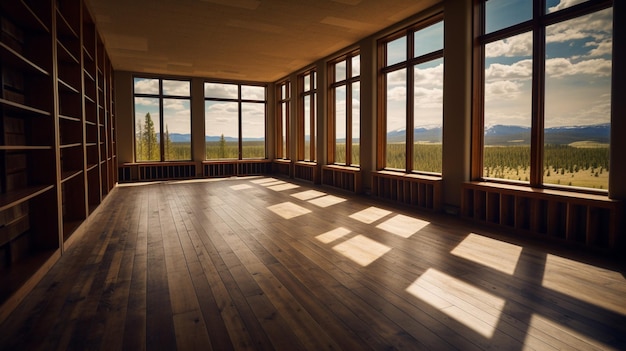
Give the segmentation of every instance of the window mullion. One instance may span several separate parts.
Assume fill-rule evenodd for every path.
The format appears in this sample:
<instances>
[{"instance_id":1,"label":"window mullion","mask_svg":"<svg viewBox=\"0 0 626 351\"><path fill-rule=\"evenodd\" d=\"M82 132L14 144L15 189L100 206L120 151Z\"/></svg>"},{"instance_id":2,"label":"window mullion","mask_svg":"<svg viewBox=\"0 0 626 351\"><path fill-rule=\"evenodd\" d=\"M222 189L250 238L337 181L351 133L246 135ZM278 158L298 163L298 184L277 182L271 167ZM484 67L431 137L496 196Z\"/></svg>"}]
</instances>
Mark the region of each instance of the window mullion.
<instances>
[{"instance_id":1,"label":"window mullion","mask_svg":"<svg viewBox=\"0 0 626 351\"><path fill-rule=\"evenodd\" d=\"M413 56L414 50L414 43L413 32L407 33L407 51L406 74L406 149L405 166L406 172L410 172L413 170L414 150L414 74L414 65L410 64L410 60Z\"/></svg>"},{"instance_id":2,"label":"window mullion","mask_svg":"<svg viewBox=\"0 0 626 351\"><path fill-rule=\"evenodd\" d=\"M161 162L165 161L165 152L164 129L164 119L163 96L163 80L159 78L159 129L160 141L159 139L160 144L159 149L160 147L160 160Z\"/></svg>"},{"instance_id":3,"label":"window mullion","mask_svg":"<svg viewBox=\"0 0 626 351\"><path fill-rule=\"evenodd\" d=\"M536 1L533 11L534 22L533 35L533 63L532 86L531 147L531 164L530 185L538 187L542 185L543 181L543 157L544 147L543 143L544 135L544 115L545 109L544 105L545 99L545 30L541 20L543 16L545 7L545 0Z\"/></svg>"}]
</instances>

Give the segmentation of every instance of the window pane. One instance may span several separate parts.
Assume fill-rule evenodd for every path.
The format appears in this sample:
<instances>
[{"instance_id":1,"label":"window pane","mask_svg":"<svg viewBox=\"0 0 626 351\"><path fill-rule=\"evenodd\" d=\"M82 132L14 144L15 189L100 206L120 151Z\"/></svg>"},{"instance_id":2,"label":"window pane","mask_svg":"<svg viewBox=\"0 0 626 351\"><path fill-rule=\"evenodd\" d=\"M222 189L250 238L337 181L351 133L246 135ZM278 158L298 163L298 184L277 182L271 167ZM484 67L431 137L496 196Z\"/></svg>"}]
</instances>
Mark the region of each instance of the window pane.
<instances>
[{"instance_id":1,"label":"window pane","mask_svg":"<svg viewBox=\"0 0 626 351\"><path fill-rule=\"evenodd\" d=\"M442 136L443 114L443 59L437 59L414 67L414 151L413 170L440 173L442 172Z\"/></svg>"},{"instance_id":2,"label":"window pane","mask_svg":"<svg viewBox=\"0 0 626 351\"><path fill-rule=\"evenodd\" d=\"M306 92L311 90L311 84L310 86L311 81L310 76L311 75L307 74L303 76L303 91Z\"/></svg>"},{"instance_id":3,"label":"window pane","mask_svg":"<svg viewBox=\"0 0 626 351\"><path fill-rule=\"evenodd\" d=\"M484 145L483 156L484 176L489 177L524 181L529 182L530 168L531 88L532 70L532 35L528 32L486 45L485 71L484 132Z\"/></svg>"},{"instance_id":4,"label":"window pane","mask_svg":"<svg viewBox=\"0 0 626 351\"><path fill-rule=\"evenodd\" d=\"M543 183L602 189L608 189L611 80L612 58L612 8L571 20L546 27L546 63L544 143Z\"/></svg>"},{"instance_id":5,"label":"window pane","mask_svg":"<svg viewBox=\"0 0 626 351\"><path fill-rule=\"evenodd\" d=\"M206 151L206 159L211 159L238 158L238 102L205 101L205 129Z\"/></svg>"},{"instance_id":6,"label":"window pane","mask_svg":"<svg viewBox=\"0 0 626 351\"><path fill-rule=\"evenodd\" d=\"M360 165L360 82L354 82L352 85L352 109L351 113L352 123L352 147L351 164L355 166Z\"/></svg>"},{"instance_id":7,"label":"window pane","mask_svg":"<svg viewBox=\"0 0 626 351\"><path fill-rule=\"evenodd\" d=\"M546 0L546 13L551 13L588 1L589 0Z\"/></svg>"},{"instance_id":8,"label":"window pane","mask_svg":"<svg viewBox=\"0 0 626 351\"><path fill-rule=\"evenodd\" d=\"M335 163L342 164L346 164L346 92L346 86L340 86L335 89Z\"/></svg>"},{"instance_id":9,"label":"window pane","mask_svg":"<svg viewBox=\"0 0 626 351\"><path fill-rule=\"evenodd\" d=\"M443 22L439 22L430 26L420 30L414 33L414 57L418 57L435 51L443 49Z\"/></svg>"},{"instance_id":10,"label":"window pane","mask_svg":"<svg viewBox=\"0 0 626 351\"><path fill-rule=\"evenodd\" d=\"M406 69L402 69L386 74L387 89L386 94L386 134L386 168L402 169L406 169L406 106L407 102L406 89Z\"/></svg>"},{"instance_id":11,"label":"window pane","mask_svg":"<svg viewBox=\"0 0 626 351\"><path fill-rule=\"evenodd\" d=\"M386 51L387 59L386 66L390 66L394 64L406 61L407 55L406 36L404 36L389 42L386 45Z\"/></svg>"},{"instance_id":12,"label":"window pane","mask_svg":"<svg viewBox=\"0 0 626 351\"><path fill-rule=\"evenodd\" d=\"M281 103L281 151L279 155L283 158L288 159L288 153L287 136L288 130L287 126L288 120L288 103Z\"/></svg>"},{"instance_id":13,"label":"window pane","mask_svg":"<svg viewBox=\"0 0 626 351\"><path fill-rule=\"evenodd\" d=\"M234 84L215 83L211 83L205 82L204 86L205 96L207 98L235 99L238 99L238 85Z\"/></svg>"},{"instance_id":14,"label":"window pane","mask_svg":"<svg viewBox=\"0 0 626 351\"><path fill-rule=\"evenodd\" d=\"M159 81L160 80L156 79L134 78L134 94L148 94L159 95Z\"/></svg>"},{"instance_id":15,"label":"window pane","mask_svg":"<svg viewBox=\"0 0 626 351\"><path fill-rule=\"evenodd\" d=\"M241 88L242 99L246 100L250 100L265 101L265 87L261 86L256 86L242 85Z\"/></svg>"},{"instance_id":16,"label":"window pane","mask_svg":"<svg viewBox=\"0 0 626 351\"><path fill-rule=\"evenodd\" d=\"M163 99L163 123L165 128L164 135L164 160L191 160L191 124L190 101L187 99Z\"/></svg>"},{"instance_id":17,"label":"window pane","mask_svg":"<svg viewBox=\"0 0 626 351\"><path fill-rule=\"evenodd\" d=\"M335 82L339 82L345 80L346 80L346 69L347 65L346 61L342 61L335 64Z\"/></svg>"},{"instance_id":18,"label":"window pane","mask_svg":"<svg viewBox=\"0 0 626 351\"><path fill-rule=\"evenodd\" d=\"M182 96L186 97L190 96L190 82L188 81L164 80L162 81L163 91L163 95L176 96Z\"/></svg>"},{"instance_id":19,"label":"window pane","mask_svg":"<svg viewBox=\"0 0 626 351\"><path fill-rule=\"evenodd\" d=\"M311 161L311 152L310 148L311 134L311 96L307 95L303 97L304 117L303 115L304 139L304 161Z\"/></svg>"},{"instance_id":20,"label":"window pane","mask_svg":"<svg viewBox=\"0 0 626 351\"><path fill-rule=\"evenodd\" d=\"M265 158L265 103L242 103L242 158Z\"/></svg>"},{"instance_id":21,"label":"window pane","mask_svg":"<svg viewBox=\"0 0 626 351\"><path fill-rule=\"evenodd\" d=\"M137 161L160 161L160 135L159 98L151 98L135 97L135 149Z\"/></svg>"},{"instance_id":22,"label":"window pane","mask_svg":"<svg viewBox=\"0 0 626 351\"><path fill-rule=\"evenodd\" d=\"M281 83L281 99L285 99L289 98L289 92L288 85L287 83L283 83L282 85Z\"/></svg>"},{"instance_id":23,"label":"window pane","mask_svg":"<svg viewBox=\"0 0 626 351\"><path fill-rule=\"evenodd\" d=\"M532 18L532 0L488 0L486 3L486 33L490 33L502 29L524 22Z\"/></svg>"},{"instance_id":24,"label":"window pane","mask_svg":"<svg viewBox=\"0 0 626 351\"><path fill-rule=\"evenodd\" d=\"M356 77L360 76L360 55L357 55L351 58L352 61L351 64L352 65L351 70L351 77Z\"/></svg>"}]
</instances>

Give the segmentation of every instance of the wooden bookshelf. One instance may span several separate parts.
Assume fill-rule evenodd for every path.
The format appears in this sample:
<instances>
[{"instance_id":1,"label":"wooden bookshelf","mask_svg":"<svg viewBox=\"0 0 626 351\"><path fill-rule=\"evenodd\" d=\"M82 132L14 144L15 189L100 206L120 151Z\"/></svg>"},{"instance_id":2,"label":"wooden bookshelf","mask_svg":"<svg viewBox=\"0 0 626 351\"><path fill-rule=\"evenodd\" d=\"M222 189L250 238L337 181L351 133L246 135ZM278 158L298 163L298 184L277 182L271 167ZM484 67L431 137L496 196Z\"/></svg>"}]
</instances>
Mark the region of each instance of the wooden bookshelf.
<instances>
[{"instance_id":1,"label":"wooden bookshelf","mask_svg":"<svg viewBox=\"0 0 626 351\"><path fill-rule=\"evenodd\" d=\"M62 253L66 247L66 241L103 199L103 188L107 192L115 186L117 174L111 178L107 167L105 180L101 179L101 149L105 150L105 163L114 159L115 151L111 136L112 121L103 123L105 136L101 137L99 117L101 108L104 116L113 119L112 68L109 61L97 61L97 42L99 37L93 20L81 0L9 0L0 2L0 318L3 319ZM102 92L102 107L99 106L99 87ZM98 82L98 70L104 72ZM102 56L107 57L102 44Z\"/></svg>"}]
</instances>

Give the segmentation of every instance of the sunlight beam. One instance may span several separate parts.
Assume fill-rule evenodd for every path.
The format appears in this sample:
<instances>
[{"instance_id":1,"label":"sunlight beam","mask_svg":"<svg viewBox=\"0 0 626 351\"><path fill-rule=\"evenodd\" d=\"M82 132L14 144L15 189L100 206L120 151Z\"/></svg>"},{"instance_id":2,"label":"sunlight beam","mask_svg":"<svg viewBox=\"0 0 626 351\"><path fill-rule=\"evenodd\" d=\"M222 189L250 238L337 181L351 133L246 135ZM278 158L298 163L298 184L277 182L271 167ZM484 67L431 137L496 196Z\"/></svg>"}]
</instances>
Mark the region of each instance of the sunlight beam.
<instances>
[{"instance_id":1,"label":"sunlight beam","mask_svg":"<svg viewBox=\"0 0 626 351\"><path fill-rule=\"evenodd\" d=\"M295 204L291 202L286 202L274 205L268 207L268 209L285 219L289 219L293 218L310 213L312 212L305 208Z\"/></svg>"},{"instance_id":2,"label":"sunlight beam","mask_svg":"<svg viewBox=\"0 0 626 351\"><path fill-rule=\"evenodd\" d=\"M431 223L429 222L403 215L396 215L390 219L376 226L378 228L399 236L407 239Z\"/></svg>"},{"instance_id":3,"label":"sunlight beam","mask_svg":"<svg viewBox=\"0 0 626 351\"><path fill-rule=\"evenodd\" d=\"M350 230L343 227L340 227L319 235L315 237L318 240L325 244L328 244L334 241L343 237L351 232Z\"/></svg>"},{"instance_id":4,"label":"sunlight beam","mask_svg":"<svg viewBox=\"0 0 626 351\"><path fill-rule=\"evenodd\" d=\"M450 253L456 256L494 269L507 274L513 275L522 251L522 247L476 234L470 233L467 237L454 248Z\"/></svg>"},{"instance_id":5,"label":"sunlight beam","mask_svg":"<svg viewBox=\"0 0 626 351\"><path fill-rule=\"evenodd\" d=\"M355 213L349 216L351 218L367 224L370 224L392 213L391 211L386 210L373 206L368 208L361 211Z\"/></svg>"},{"instance_id":6,"label":"sunlight beam","mask_svg":"<svg viewBox=\"0 0 626 351\"><path fill-rule=\"evenodd\" d=\"M364 267L367 266L391 250L391 248L376 241L362 235L358 235L350 239L333 247L333 249L351 260Z\"/></svg>"}]
</instances>

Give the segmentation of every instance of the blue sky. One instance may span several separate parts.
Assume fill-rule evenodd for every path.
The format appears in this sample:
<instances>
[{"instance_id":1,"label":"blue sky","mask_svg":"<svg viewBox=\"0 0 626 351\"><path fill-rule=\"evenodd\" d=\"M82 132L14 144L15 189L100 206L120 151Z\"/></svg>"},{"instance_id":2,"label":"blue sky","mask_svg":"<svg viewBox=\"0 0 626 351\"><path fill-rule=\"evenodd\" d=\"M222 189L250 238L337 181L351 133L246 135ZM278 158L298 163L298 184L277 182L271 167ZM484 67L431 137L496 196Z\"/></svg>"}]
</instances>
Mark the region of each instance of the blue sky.
<instances>
[{"instance_id":1,"label":"blue sky","mask_svg":"<svg viewBox=\"0 0 626 351\"><path fill-rule=\"evenodd\" d=\"M608 123L610 119L610 90L612 27L612 10L608 9L550 26L546 30L546 61L545 126L550 127L584 125ZM530 126L532 59L532 33L524 33L513 37L488 44L486 50L485 125L503 124L525 126ZM533 2L528 0L492 0L487 3L487 32L497 30L527 20L532 11L531 6ZM585 1L584 0L548 0L546 12L551 13Z\"/></svg>"}]
</instances>

